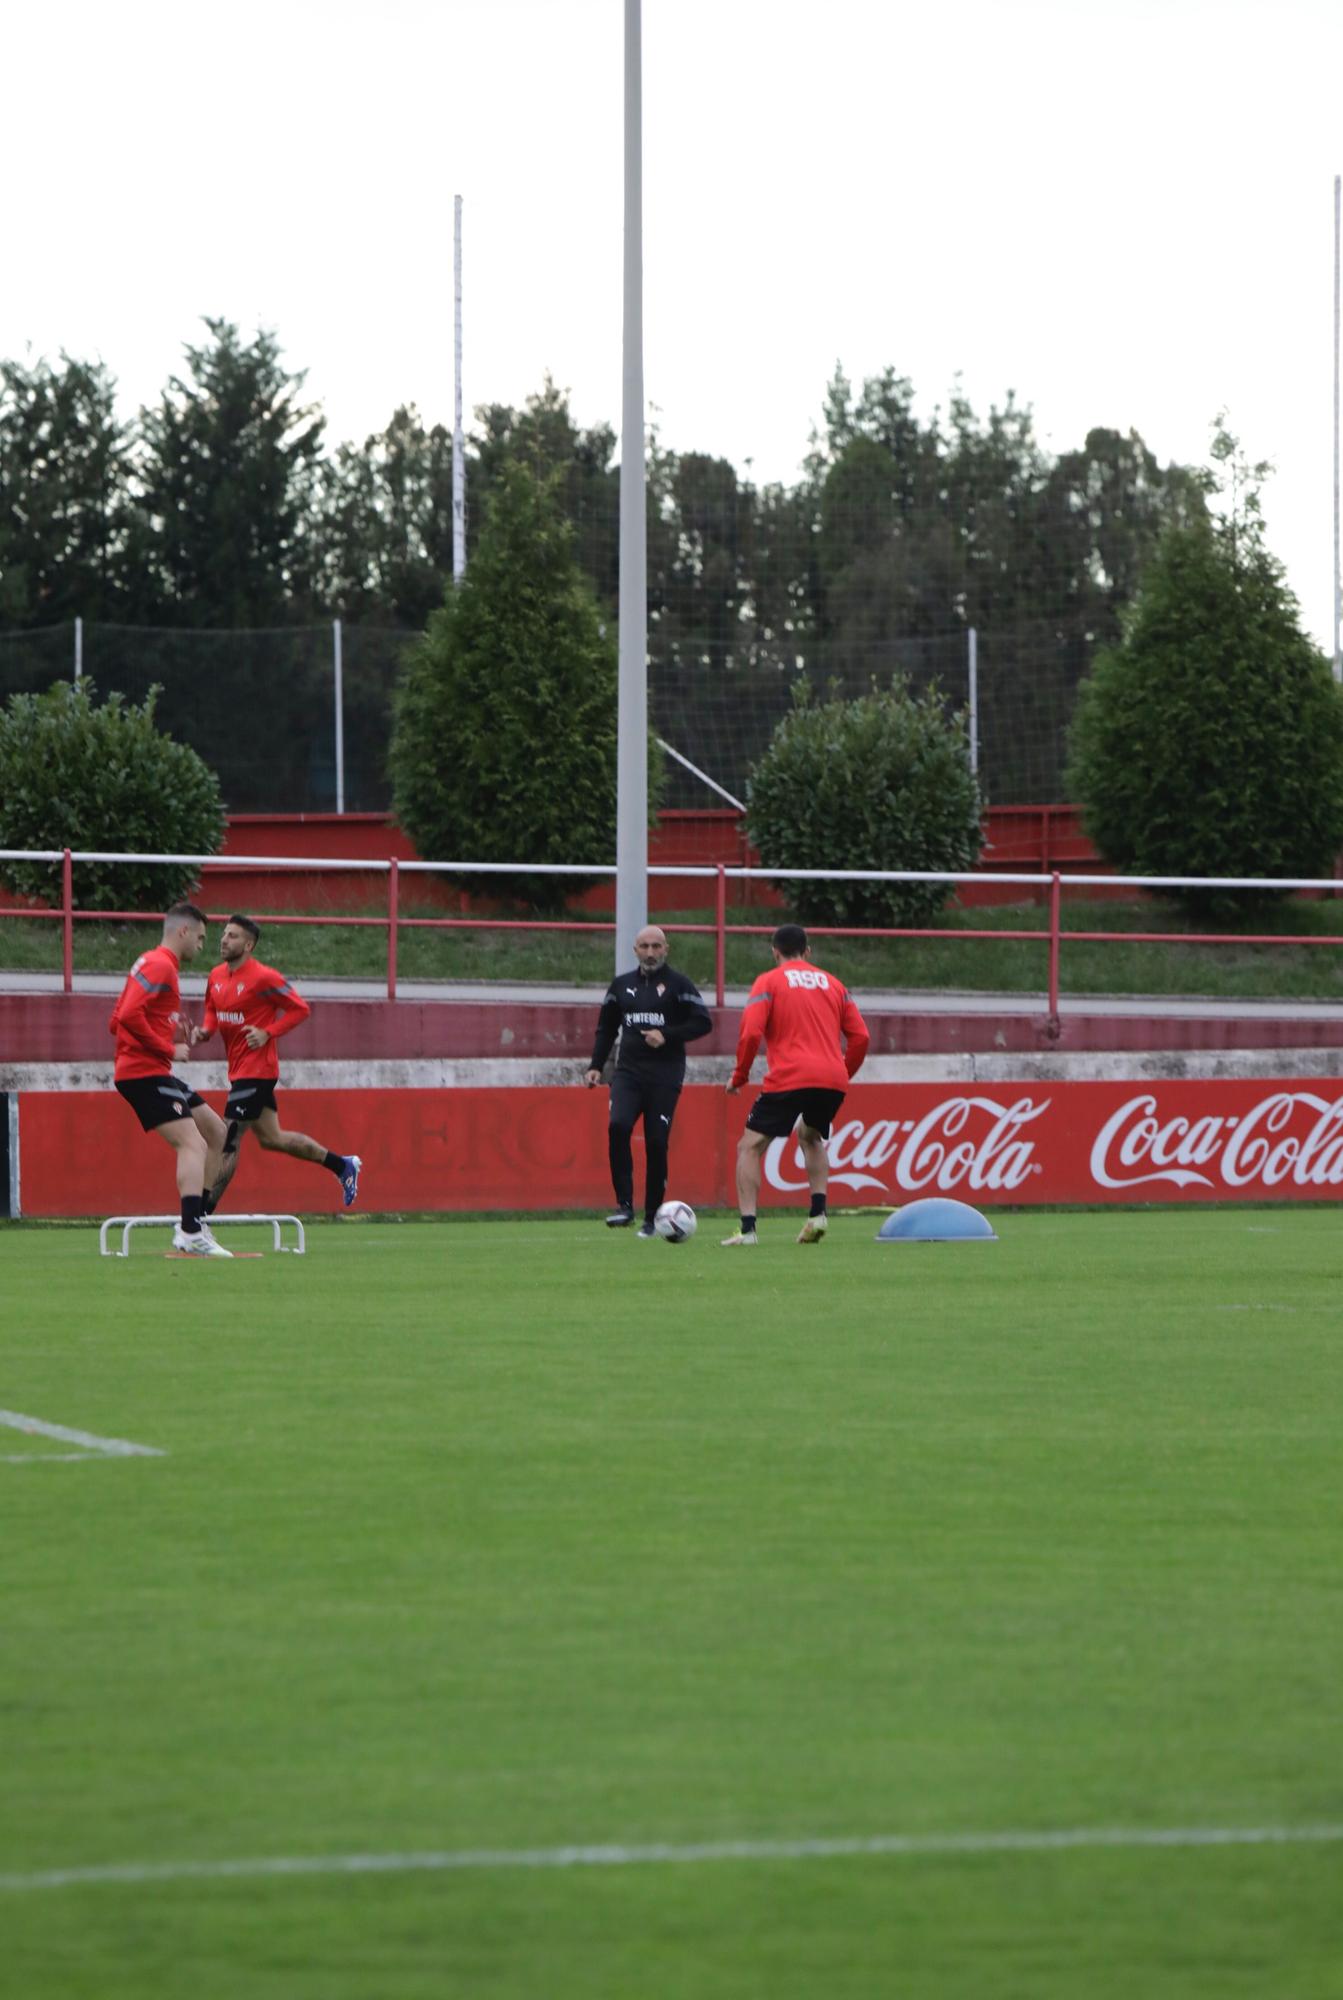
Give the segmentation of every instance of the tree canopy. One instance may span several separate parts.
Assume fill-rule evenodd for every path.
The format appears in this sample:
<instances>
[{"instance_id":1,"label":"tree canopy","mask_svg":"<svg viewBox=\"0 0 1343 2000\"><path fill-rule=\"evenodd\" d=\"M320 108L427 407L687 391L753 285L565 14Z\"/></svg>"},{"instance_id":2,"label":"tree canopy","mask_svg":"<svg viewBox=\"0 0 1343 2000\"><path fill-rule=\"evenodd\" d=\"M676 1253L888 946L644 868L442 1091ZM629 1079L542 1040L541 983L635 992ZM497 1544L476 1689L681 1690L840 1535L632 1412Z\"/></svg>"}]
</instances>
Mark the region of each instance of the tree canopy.
<instances>
[{"instance_id":1,"label":"tree canopy","mask_svg":"<svg viewBox=\"0 0 1343 2000\"><path fill-rule=\"evenodd\" d=\"M1307 878L1329 874L1343 838L1343 698L1325 658L1301 631L1297 605L1264 541L1260 493L1266 466L1246 466L1235 439L1220 425L1212 452L1219 471L1205 482L1225 502L1218 514L1169 524L1145 569L1120 642L1101 650L1080 693L1073 729L1069 783L1084 809L1088 831L1109 862L1133 874L1174 876ZM1200 891L1180 897L1198 914L1234 914L1247 900Z\"/></svg>"}]
</instances>

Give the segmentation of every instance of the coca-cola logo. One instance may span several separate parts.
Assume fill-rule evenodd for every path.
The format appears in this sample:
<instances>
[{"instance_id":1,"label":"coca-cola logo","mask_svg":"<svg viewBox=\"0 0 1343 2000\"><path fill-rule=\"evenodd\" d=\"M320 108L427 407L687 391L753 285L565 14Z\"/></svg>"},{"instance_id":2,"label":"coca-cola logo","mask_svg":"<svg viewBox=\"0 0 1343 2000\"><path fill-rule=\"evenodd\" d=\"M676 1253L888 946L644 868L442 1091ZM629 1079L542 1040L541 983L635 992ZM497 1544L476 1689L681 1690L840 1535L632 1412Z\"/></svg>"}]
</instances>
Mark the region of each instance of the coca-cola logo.
<instances>
[{"instance_id":1,"label":"coca-cola logo","mask_svg":"<svg viewBox=\"0 0 1343 2000\"><path fill-rule=\"evenodd\" d=\"M827 1145L831 1184L858 1190L896 1188L913 1194L927 1189L1014 1190L1035 1170L1033 1139L1022 1137L1023 1129L1044 1114L1051 1100L1024 1096L1007 1105L987 1096L967 1095L943 1100L918 1119L851 1120L835 1128ZM774 1139L765 1151L764 1172L769 1185L784 1193L807 1188L805 1166L795 1138ZM885 1179L879 1170L891 1166ZM789 1168L799 1178L787 1178Z\"/></svg>"},{"instance_id":2,"label":"coca-cola logo","mask_svg":"<svg viewBox=\"0 0 1343 2000\"><path fill-rule=\"evenodd\" d=\"M1105 1121L1092 1146L1090 1164L1093 1179L1103 1187L1122 1189L1163 1182L1180 1187L1242 1187L1257 1180L1268 1188L1290 1183L1304 1188L1343 1185L1343 1097L1328 1098L1307 1090L1272 1092L1243 1115L1160 1118L1156 1098L1148 1093L1130 1098Z\"/></svg>"}]
</instances>

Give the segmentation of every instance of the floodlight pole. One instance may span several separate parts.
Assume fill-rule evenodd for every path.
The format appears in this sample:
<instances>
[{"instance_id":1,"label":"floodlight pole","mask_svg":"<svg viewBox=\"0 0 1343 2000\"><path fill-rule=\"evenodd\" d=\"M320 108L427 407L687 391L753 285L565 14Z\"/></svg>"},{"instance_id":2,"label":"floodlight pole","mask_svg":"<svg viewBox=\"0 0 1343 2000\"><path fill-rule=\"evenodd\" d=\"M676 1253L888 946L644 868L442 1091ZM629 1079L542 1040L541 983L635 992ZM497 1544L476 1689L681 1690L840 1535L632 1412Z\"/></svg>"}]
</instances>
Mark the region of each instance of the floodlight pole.
<instances>
[{"instance_id":1,"label":"floodlight pole","mask_svg":"<svg viewBox=\"0 0 1343 2000\"><path fill-rule=\"evenodd\" d=\"M454 583L458 582L464 573L465 563L464 494L464 457L462 403L462 197L458 194L454 199L454 423L452 451L452 558Z\"/></svg>"},{"instance_id":2,"label":"floodlight pole","mask_svg":"<svg viewBox=\"0 0 1343 2000\"><path fill-rule=\"evenodd\" d=\"M1340 199L1341 177L1336 175L1334 182L1333 350L1333 671L1336 682L1343 679L1343 653L1340 649L1341 627L1343 623L1343 586L1340 575Z\"/></svg>"},{"instance_id":3,"label":"floodlight pole","mask_svg":"<svg viewBox=\"0 0 1343 2000\"><path fill-rule=\"evenodd\" d=\"M616 969L627 963L635 937L645 924L647 913L647 605L642 287L641 0L625 0L623 380L620 485L618 662Z\"/></svg>"}]
</instances>

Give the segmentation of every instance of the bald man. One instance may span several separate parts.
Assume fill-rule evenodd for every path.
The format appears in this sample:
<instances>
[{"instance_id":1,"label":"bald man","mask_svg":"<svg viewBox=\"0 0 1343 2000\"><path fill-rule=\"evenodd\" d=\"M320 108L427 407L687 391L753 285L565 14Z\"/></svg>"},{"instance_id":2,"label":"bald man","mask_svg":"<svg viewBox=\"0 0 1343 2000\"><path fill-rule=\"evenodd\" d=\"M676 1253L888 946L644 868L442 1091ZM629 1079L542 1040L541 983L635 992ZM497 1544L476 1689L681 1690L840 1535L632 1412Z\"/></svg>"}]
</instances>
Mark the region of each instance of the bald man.
<instances>
[{"instance_id":1,"label":"bald man","mask_svg":"<svg viewBox=\"0 0 1343 2000\"><path fill-rule=\"evenodd\" d=\"M694 982L667 964L668 941L661 928L649 924L635 938L636 966L614 978L603 1000L585 1083L595 1088L618 1035L619 1049L611 1084L608 1147L616 1209L605 1218L609 1227L629 1227L635 1216L632 1134L639 1117L643 1118L646 1162L644 1220L636 1235L649 1240L655 1235L653 1219L665 1196L671 1126L685 1074L685 1044L711 1032L711 1017Z\"/></svg>"}]
</instances>

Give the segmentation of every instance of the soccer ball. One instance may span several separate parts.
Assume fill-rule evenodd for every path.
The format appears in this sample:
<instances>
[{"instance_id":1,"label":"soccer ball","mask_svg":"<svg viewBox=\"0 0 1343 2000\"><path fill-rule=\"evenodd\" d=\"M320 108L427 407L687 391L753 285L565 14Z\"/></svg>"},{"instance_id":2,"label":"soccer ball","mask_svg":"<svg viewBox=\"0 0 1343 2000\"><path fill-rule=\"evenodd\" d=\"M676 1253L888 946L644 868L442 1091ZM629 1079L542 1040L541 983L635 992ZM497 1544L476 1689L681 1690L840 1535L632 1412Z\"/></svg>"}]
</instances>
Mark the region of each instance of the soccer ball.
<instances>
[{"instance_id":1,"label":"soccer ball","mask_svg":"<svg viewBox=\"0 0 1343 2000\"><path fill-rule=\"evenodd\" d=\"M693 1236L697 1227L697 1219L694 1211L685 1201L673 1200L664 1203L657 1211L654 1220L654 1228L660 1236L670 1243L679 1244Z\"/></svg>"}]
</instances>

